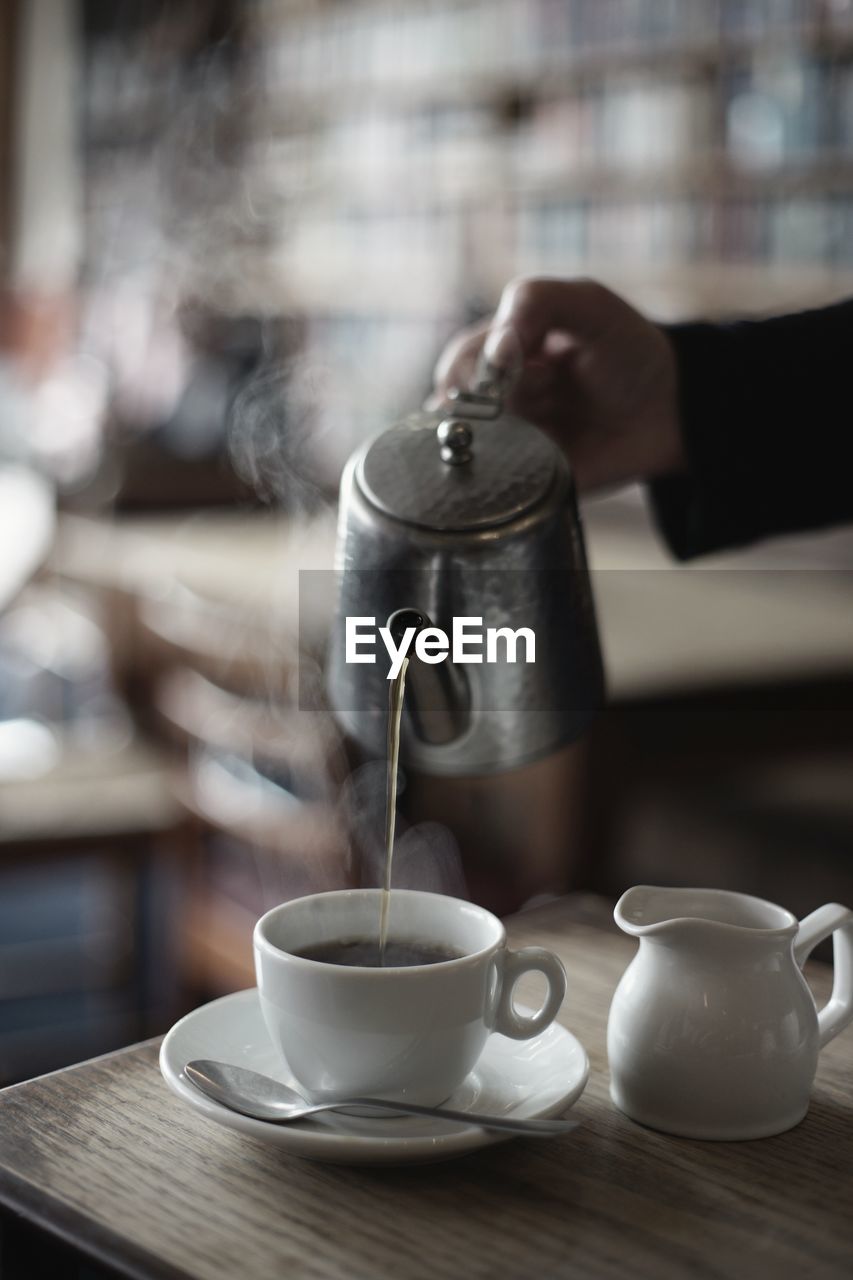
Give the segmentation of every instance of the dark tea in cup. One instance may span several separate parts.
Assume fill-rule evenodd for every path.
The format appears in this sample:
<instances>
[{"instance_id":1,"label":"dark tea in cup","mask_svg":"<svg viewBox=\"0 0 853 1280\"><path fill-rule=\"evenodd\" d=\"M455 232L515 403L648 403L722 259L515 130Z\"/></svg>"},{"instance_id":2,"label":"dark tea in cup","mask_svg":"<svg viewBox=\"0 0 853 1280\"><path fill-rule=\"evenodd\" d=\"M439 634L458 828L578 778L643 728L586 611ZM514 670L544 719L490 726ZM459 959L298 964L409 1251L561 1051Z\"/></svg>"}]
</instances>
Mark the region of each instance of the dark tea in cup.
<instances>
[{"instance_id":1,"label":"dark tea in cup","mask_svg":"<svg viewBox=\"0 0 853 1280\"><path fill-rule=\"evenodd\" d=\"M461 949L428 941L387 939L383 952L378 938L351 938L313 944L294 952L298 957L323 963L356 967L384 968L398 968L430 965L459 959L465 954Z\"/></svg>"}]
</instances>

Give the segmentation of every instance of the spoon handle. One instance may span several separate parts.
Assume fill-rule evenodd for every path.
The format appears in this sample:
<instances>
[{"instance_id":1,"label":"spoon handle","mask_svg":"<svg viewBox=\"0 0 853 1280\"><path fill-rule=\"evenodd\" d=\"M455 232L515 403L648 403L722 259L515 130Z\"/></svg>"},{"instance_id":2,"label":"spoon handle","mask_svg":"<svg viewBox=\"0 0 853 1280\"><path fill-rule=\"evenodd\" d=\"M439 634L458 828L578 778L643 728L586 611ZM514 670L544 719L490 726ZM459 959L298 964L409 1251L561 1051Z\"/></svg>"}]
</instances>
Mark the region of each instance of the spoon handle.
<instances>
[{"instance_id":1,"label":"spoon handle","mask_svg":"<svg viewBox=\"0 0 853 1280\"><path fill-rule=\"evenodd\" d=\"M460 1111L442 1107L435 1107L369 1098L357 1098L339 1102L319 1103L311 1107L311 1113L334 1110L346 1110L353 1107L377 1109L404 1115L411 1115L445 1119L488 1129L537 1136L553 1136L570 1132L578 1127L579 1122L572 1120L550 1119L518 1119L481 1115L474 1112Z\"/></svg>"}]
</instances>

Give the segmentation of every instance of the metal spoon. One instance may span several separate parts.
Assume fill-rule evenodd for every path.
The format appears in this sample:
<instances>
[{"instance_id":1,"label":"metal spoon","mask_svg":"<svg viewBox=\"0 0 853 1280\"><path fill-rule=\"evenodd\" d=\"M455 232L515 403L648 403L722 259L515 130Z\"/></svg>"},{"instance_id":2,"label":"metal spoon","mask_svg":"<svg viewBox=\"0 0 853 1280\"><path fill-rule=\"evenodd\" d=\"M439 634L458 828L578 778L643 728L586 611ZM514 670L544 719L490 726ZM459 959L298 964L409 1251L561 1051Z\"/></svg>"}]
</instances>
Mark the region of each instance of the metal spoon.
<instances>
[{"instance_id":1,"label":"metal spoon","mask_svg":"<svg viewBox=\"0 0 853 1280\"><path fill-rule=\"evenodd\" d=\"M269 1077L251 1070L212 1060L201 1059L188 1062L184 1069L186 1077L204 1094L232 1110L256 1119L277 1123L286 1123L325 1111L364 1107L404 1115L435 1117L494 1130L534 1136L553 1136L570 1132L578 1127L578 1121L553 1119L516 1119L490 1116L440 1107L429 1107L370 1098L356 1098L333 1102L311 1103L293 1089Z\"/></svg>"}]
</instances>

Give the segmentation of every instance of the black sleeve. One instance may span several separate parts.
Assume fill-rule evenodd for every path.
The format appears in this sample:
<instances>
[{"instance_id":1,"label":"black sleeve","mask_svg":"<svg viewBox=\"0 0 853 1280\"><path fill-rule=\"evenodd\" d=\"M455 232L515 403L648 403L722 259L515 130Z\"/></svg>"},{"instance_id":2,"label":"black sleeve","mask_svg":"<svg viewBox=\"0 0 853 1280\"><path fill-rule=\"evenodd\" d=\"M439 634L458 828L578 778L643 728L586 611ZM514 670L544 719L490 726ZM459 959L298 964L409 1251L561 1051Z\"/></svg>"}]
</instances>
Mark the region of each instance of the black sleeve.
<instances>
[{"instance_id":1,"label":"black sleeve","mask_svg":"<svg viewBox=\"0 0 853 1280\"><path fill-rule=\"evenodd\" d=\"M719 325L696 323L667 328L677 359L681 425L688 468L684 475L658 479L649 486L655 520L674 554L681 559L748 543L769 535L815 528L853 520L853 300L827 308L765 320Z\"/></svg>"}]
</instances>

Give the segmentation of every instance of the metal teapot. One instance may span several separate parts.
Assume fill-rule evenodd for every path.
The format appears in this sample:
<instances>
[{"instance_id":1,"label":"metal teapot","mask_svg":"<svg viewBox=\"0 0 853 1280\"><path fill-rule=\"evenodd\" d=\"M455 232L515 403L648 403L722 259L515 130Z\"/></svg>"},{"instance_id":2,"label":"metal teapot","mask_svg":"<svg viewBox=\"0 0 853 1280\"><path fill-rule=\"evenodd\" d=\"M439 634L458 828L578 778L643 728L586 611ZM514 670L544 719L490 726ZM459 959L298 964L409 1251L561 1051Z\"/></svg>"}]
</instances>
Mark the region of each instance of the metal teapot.
<instances>
[{"instance_id":1,"label":"metal teapot","mask_svg":"<svg viewBox=\"0 0 853 1280\"><path fill-rule=\"evenodd\" d=\"M541 812L519 823L519 809L545 802L548 845L557 846L563 837L558 811L566 799L566 769L553 769L555 757L575 759L571 751L602 701L602 668L581 526L570 468L564 455L538 428L504 411L502 378L489 369L470 392L456 392L439 411L419 410L366 442L348 461L341 483L337 550L338 598L329 654L328 681L332 707L359 759L385 757L389 658L378 646L375 662L346 662L346 618L374 619L378 628L400 607L418 611L432 625L451 634L454 619L480 620L483 632L526 629L535 636L535 661L524 661L496 641L497 661L479 657L432 662L411 659L400 747L411 818L444 820L459 840L470 881L474 864L489 863L489 878L520 884L508 898L553 887L544 866L561 866L560 850L531 851L531 831ZM489 802L501 799L494 811L499 829L489 835Z\"/></svg>"}]
</instances>

